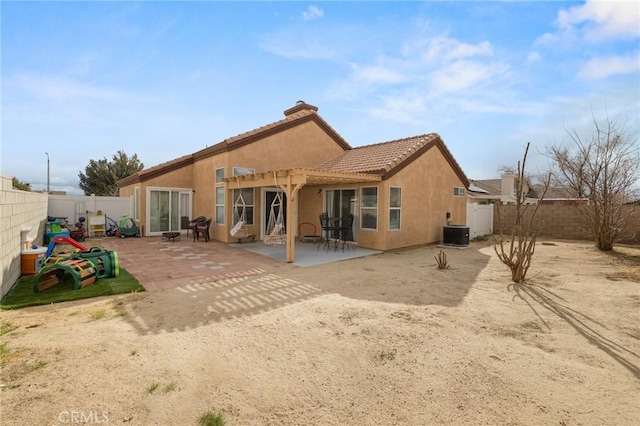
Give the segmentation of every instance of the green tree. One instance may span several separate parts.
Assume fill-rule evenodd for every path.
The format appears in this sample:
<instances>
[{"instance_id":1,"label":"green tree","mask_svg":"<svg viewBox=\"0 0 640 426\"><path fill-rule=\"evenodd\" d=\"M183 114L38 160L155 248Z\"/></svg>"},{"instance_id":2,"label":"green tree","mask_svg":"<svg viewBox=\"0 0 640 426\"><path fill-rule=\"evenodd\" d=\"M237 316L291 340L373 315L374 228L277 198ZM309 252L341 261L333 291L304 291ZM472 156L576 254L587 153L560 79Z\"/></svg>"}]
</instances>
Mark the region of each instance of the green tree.
<instances>
[{"instance_id":1,"label":"green tree","mask_svg":"<svg viewBox=\"0 0 640 426\"><path fill-rule=\"evenodd\" d=\"M12 187L15 189L26 191L31 191L31 184L24 182L19 181L16 177L12 177Z\"/></svg>"},{"instance_id":2,"label":"green tree","mask_svg":"<svg viewBox=\"0 0 640 426\"><path fill-rule=\"evenodd\" d=\"M79 185L86 195L94 194L98 196L118 196L118 189L117 182L122 179L127 177L140 171L144 168L144 164L140 162L136 154L130 157L122 151L118 151L112 158L111 162L105 158L98 160L91 160L85 169L85 173L81 172L78 174L80 181Z\"/></svg>"}]
</instances>

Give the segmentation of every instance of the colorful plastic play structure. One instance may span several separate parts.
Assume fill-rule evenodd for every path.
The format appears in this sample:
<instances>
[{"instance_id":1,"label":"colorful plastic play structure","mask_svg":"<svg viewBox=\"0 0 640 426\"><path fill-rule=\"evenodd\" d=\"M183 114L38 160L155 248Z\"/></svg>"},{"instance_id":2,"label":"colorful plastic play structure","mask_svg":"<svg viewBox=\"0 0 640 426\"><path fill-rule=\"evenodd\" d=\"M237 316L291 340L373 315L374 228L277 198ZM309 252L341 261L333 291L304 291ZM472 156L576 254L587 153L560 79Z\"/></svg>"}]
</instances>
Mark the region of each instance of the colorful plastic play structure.
<instances>
[{"instance_id":1,"label":"colorful plastic play structure","mask_svg":"<svg viewBox=\"0 0 640 426\"><path fill-rule=\"evenodd\" d=\"M97 247L88 248L69 237L54 237L50 243L48 248L44 265L37 274L34 281L34 292L38 293L62 282L66 273L72 277L74 283L73 290L78 290L87 286L102 278L113 278L119 276L119 265L117 253ZM53 250L56 244L68 244L78 250L72 253L60 253L53 256Z\"/></svg>"}]
</instances>

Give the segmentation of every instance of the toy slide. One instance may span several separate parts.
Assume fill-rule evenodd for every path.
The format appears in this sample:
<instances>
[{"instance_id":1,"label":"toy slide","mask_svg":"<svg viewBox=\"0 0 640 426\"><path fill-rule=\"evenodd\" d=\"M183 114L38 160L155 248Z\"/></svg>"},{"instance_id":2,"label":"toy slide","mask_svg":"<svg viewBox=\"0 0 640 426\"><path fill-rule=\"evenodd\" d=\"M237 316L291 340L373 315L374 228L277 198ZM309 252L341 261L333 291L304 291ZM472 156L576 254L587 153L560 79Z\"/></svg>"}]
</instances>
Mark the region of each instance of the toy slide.
<instances>
[{"instance_id":1,"label":"toy slide","mask_svg":"<svg viewBox=\"0 0 640 426\"><path fill-rule=\"evenodd\" d=\"M64 243L68 244L77 249L81 251L86 251L89 249L73 239L69 237L63 236L57 236L52 239L47 248L46 257L50 257L53 251L56 244L60 243Z\"/></svg>"},{"instance_id":2,"label":"toy slide","mask_svg":"<svg viewBox=\"0 0 640 426\"><path fill-rule=\"evenodd\" d=\"M34 292L38 293L64 281L64 274L67 273L74 279L74 290L78 290L95 282L96 280L104 278L114 278L119 276L119 264L117 252L107 250L97 247L92 247L91 249L79 252L70 253L59 253L46 258L43 268L37 274L34 281Z\"/></svg>"},{"instance_id":3,"label":"toy slide","mask_svg":"<svg viewBox=\"0 0 640 426\"><path fill-rule=\"evenodd\" d=\"M78 290L93 283L97 280L96 268L91 261L83 259L66 259L45 267L40 270L34 281L34 292L38 293L51 287L63 281L65 272L73 278L74 283L73 290Z\"/></svg>"}]
</instances>

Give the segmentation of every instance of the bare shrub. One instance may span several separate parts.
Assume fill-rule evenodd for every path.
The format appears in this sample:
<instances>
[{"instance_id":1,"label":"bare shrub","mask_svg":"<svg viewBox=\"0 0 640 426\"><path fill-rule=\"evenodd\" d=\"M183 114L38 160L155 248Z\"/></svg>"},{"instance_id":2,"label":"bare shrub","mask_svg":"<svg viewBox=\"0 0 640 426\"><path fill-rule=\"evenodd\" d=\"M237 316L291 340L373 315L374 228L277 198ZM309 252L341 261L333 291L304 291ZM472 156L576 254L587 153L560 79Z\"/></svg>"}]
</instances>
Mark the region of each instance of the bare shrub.
<instances>
[{"instance_id":1,"label":"bare shrub","mask_svg":"<svg viewBox=\"0 0 640 426\"><path fill-rule=\"evenodd\" d=\"M511 278L513 282L520 283L524 281L535 251L535 246L538 233L543 225L543 221L534 226L534 219L537 211L549 187L550 174L544 184L542 193L536 204L527 204L528 185L525 170L527 156L530 144L528 143L526 147L522 162L518 162L516 176L516 197L515 201L516 207L515 219L510 233L505 237L502 231L502 225L500 217L500 207L498 203L497 214L497 220L499 233L494 235L494 249L501 262L508 266L511 272Z\"/></svg>"}]
</instances>

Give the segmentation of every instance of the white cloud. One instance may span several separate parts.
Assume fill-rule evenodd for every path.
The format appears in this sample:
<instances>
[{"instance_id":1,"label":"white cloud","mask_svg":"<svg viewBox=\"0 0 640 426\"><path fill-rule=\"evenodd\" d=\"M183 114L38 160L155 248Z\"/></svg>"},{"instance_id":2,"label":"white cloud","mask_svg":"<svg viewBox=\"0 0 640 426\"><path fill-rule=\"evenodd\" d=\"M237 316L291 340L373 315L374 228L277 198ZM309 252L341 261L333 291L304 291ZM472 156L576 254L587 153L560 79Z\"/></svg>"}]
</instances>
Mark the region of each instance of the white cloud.
<instances>
[{"instance_id":1,"label":"white cloud","mask_svg":"<svg viewBox=\"0 0 640 426\"><path fill-rule=\"evenodd\" d=\"M441 106L445 104L466 111L499 112L510 111L514 106L505 107L502 96L487 95L494 91L504 94L507 89L503 86L497 91L495 87L497 81L504 83L508 77L510 69L509 63L493 58L494 50L490 42L468 43L449 37L438 36L433 38L414 38L404 44L397 56L377 57L373 64L359 63L351 65L352 73L346 80L333 85L330 95L343 100L354 100L368 93L377 95L382 101L377 105L366 108L366 112L372 117L387 121L418 125L425 122L424 112L429 104L435 103ZM430 110L429 117L433 117L434 112Z\"/></svg>"},{"instance_id":2,"label":"white cloud","mask_svg":"<svg viewBox=\"0 0 640 426\"><path fill-rule=\"evenodd\" d=\"M84 99L104 101L140 100L147 99L135 94L117 90L80 83L67 79L50 77L31 74L23 74L7 78L6 84L9 88L32 95L34 98L61 101L65 101L77 99Z\"/></svg>"},{"instance_id":3,"label":"white cloud","mask_svg":"<svg viewBox=\"0 0 640 426\"><path fill-rule=\"evenodd\" d=\"M542 59L541 55L537 52L530 52L526 59L526 63L529 64L535 63L540 61Z\"/></svg>"},{"instance_id":4,"label":"white cloud","mask_svg":"<svg viewBox=\"0 0 640 426\"><path fill-rule=\"evenodd\" d=\"M316 19L322 17L324 13L323 10L317 7L312 5L307 8L302 14L302 18L305 20L311 20Z\"/></svg>"},{"instance_id":5,"label":"white cloud","mask_svg":"<svg viewBox=\"0 0 640 426\"><path fill-rule=\"evenodd\" d=\"M579 73L580 77L588 79L600 79L608 77L612 75L619 74L637 73L640 69L640 52L635 52L637 53L625 56L618 56L600 57L592 59L583 66Z\"/></svg>"},{"instance_id":6,"label":"white cloud","mask_svg":"<svg viewBox=\"0 0 640 426\"><path fill-rule=\"evenodd\" d=\"M567 9L561 9L558 13L555 24L558 28L557 33L546 33L536 40L536 45L555 45L559 44L568 46L573 44L576 39L583 39L589 42L597 42L608 39L634 39L640 37L640 8L637 1L612 1L588 0L585 4Z\"/></svg>"},{"instance_id":7,"label":"white cloud","mask_svg":"<svg viewBox=\"0 0 640 426\"><path fill-rule=\"evenodd\" d=\"M580 26L586 39L599 40L610 38L635 38L640 36L640 8L637 1L601 1L589 0L583 5L572 7L567 10L563 9L558 12L557 24L562 30Z\"/></svg>"},{"instance_id":8,"label":"white cloud","mask_svg":"<svg viewBox=\"0 0 640 426\"><path fill-rule=\"evenodd\" d=\"M487 41L476 44L470 44L446 37L438 37L428 41L427 50L424 55L425 61L451 61L459 59L464 59L477 56L493 56L493 46Z\"/></svg>"},{"instance_id":9,"label":"white cloud","mask_svg":"<svg viewBox=\"0 0 640 426\"><path fill-rule=\"evenodd\" d=\"M475 86L480 85L485 85L493 79L493 77L506 71L506 69L477 62L469 61L456 61L445 67L439 69L431 75L431 84L433 92L439 93L450 92L459 92L471 89Z\"/></svg>"},{"instance_id":10,"label":"white cloud","mask_svg":"<svg viewBox=\"0 0 640 426\"><path fill-rule=\"evenodd\" d=\"M398 71L385 66L373 65L364 65L352 64L353 74L353 78L358 81L367 84L377 84L375 83L392 84L402 82L406 78Z\"/></svg>"}]
</instances>

